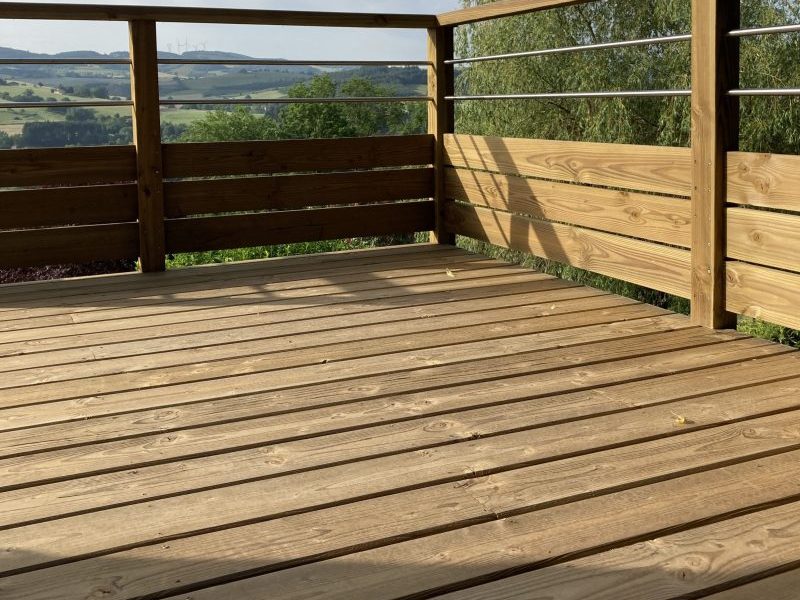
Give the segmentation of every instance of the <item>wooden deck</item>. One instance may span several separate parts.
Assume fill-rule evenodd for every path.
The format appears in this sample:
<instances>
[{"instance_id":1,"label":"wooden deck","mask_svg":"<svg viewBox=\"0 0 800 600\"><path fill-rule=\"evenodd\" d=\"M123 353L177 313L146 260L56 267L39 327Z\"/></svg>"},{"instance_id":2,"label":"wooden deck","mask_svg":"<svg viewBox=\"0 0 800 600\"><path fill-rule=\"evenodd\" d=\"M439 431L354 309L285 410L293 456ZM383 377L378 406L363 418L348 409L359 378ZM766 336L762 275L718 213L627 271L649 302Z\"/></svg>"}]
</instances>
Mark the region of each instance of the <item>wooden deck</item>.
<instances>
[{"instance_id":1,"label":"wooden deck","mask_svg":"<svg viewBox=\"0 0 800 600\"><path fill-rule=\"evenodd\" d=\"M205 267L151 275L134 274L14 286L0 289L0 596L9 600L110 598L379 600L388 598L634 600L691 598L796 600L800 595L800 358L788 348L732 333L698 329L683 316L445 246L416 246Z\"/></svg>"}]
</instances>

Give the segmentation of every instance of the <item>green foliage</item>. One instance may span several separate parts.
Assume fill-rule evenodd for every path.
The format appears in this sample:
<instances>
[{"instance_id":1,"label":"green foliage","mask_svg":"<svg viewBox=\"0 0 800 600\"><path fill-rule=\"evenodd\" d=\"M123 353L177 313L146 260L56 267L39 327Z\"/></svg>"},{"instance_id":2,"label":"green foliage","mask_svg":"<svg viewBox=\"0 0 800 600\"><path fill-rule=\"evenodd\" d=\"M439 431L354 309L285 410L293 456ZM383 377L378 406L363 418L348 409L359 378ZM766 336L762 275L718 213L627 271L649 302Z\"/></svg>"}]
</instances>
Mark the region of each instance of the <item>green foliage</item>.
<instances>
[{"instance_id":1,"label":"green foliage","mask_svg":"<svg viewBox=\"0 0 800 600\"><path fill-rule=\"evenodd\" d=\"M273 120L263 115L259 116L254 114L245 107L237 107L232 111L215 111L207 115L202 119L191 124L183 136L183 141L192 142L199 142L220 140L229 141L238 141L275 139L279 137L277 124Z\"/></svg>"},{"instance_id":2,"label":"green foliage","mask_svg":"<svg viewBox=\"0 0 800 600\"><path fill-rule=\"evenodd\" d=\"M690 102L688 98L637 98L629 99L572 99L533 101L483 101L458 104L457 117L458 130L467 133L552 139L679 146L688 146L690 133ZM459 93L480 94L691 88L689 43L679 43L477 63L458 72L457 85ZM477 24L457 29L457 53L464 56L477 56L687 33L691 30L691 0L608 0ZM740 145L743 150L800 153L800 101L796 98L759 98L742 100ZM747 39L742 42L742 87L800 87L800 35L780 35ZM800 22L800 4L786 0L742 0L743 23L762 26ZM464 0L465 6L488 3L483 0Z\"/></svg>"},{"instance_id":3,"label":"green foliage","mask_svg":"<svg viewBox=\"0 0 800 600\"><path fill-rule=\"evenodd\" d=\"M417 133L425 130L427 117L424 103L304 103L287 105L274 114L257 114L242 105L232 110L216 110L190 125L183 140L193 141L332 138ZM289 89L289 97L298 98L391 97L395 94L393 89L376 84L366 79L352 77L339 86L329 75L319 75L306 82L296 84Z\"/></svg>"},{"instance_id":4,"label":"green foliage","mask_svg":"<svg viewBox=\"0 0 800 600\"><path fill-rule=\"evenodd\" d=\"M198 265L280 257L376 247L399 244L410 243L414 241L414 236L386 236L382 237L356 238L313 242L305 242L268 246L179 254L168 257L167 268L171 269Z\"/></svg>"}]
</instances>

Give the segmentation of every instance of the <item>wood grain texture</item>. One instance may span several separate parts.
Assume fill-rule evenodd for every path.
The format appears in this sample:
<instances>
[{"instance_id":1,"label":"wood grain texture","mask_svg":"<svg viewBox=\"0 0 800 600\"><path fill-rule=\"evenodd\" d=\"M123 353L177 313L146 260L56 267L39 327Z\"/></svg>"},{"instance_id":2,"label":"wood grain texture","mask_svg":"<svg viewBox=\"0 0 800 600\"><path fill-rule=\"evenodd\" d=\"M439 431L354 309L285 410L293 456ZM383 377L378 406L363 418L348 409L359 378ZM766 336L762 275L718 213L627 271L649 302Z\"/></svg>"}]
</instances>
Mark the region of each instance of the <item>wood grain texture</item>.
<instances>
[{"instance_id":1,"label":"wood grain texture","mask_svg":"<svg viewBox=\"0 0 800 600\"><path fill-rule=\"evenodd\" d=\"M787 371L797 367L787 356L769 356L777 351L775 345L749 345L740 340L729 343L659 353L657 363L649 356L641 356L615 362L573 366L568 370L526 374L504 381L500 388L497 381L461 382L437 389L399 395L369 395L362 389L348 391L351 402L329 405L312 387L291 391L279 399L269 396L233 397L226 402L204 403L198 412L216 405L221 411L258 410L279 432L282 425L286 426L282 440L295 437L292 431L302 431L303 425L315 426L316 420L303 419L302 411L290 417L285 412L312 410L329 432L331 416L337 414L350 421L371 415L385 415L386 421L374 418L372 423L387 422L398 412L410 416L442 417L460 407L498 404L512 410L508 402L529 401L528 408L539 415L540 423L563 421L569 413L581 419L593 414L616 413L639 406L656 406L667 401L695 397L698 384L710 393L747 389L760 384L776 384L786 399L797 390L798 381L784 383ZM24 488L4 492L0 497L0 524L21 523L94 510L107 506L109 495L121 503L139 502L196 489L198 478L207 486L224 486L264 475L263 446L188 459L178 464L154 464L135 471L115 472L46 484L34 495ZM757 364L765 366L765 379L743 375L742 365L757 358L760 351L765 352ZM165 422L161 417L192 409L191 404L151 411L156 423ZM298 462L291 460L269 464L271 474L291 472ZM582 417L575 413L573 401L584 408ZM15 474L34 481L38 473ZM165 432L165 440L174 439L180 432ZM102 428L105 419L88 421ZM248 435L247 424L242 424L242 435ZM119 414L120 426L124 426L126 417ZM519 405L520 415L530 412ZM58 463L50 462L55 471ZM329 385L320 394L331 390Z\"/></svg>"},{"instance_id":2,"label":"wood grain texture","mask_svg":"<svg viewBox=\"0 0 800 600\"><path fill-rule=\"evenodd\" d=\"M729 152L727 168L727 201L734 203L800 212L800 156L758 153Z\"/></svg>"},{"instance_id":3,"label":"wood grain texture","mask_svg":"<svg viewBox=\"0 0 800 600\"><path fill-rule=\"evenodd\" d=\"M152 21L131 21L129 25L131 94L133 102L133 135L137 161L138 211L140 249L139 253L140 267L143 272L165 271L164 195L159 92L159 81L156 22Z\"/></svg>"},{"instance_id":4,"label":"wood grain texture","mask_svg":"<svg viewBox=\"0 0 800 600\"><path fill-rule=\"evenodd\" d=\"M262 265L239 271L224 279L197 277L169 278L159 286L158 282L122 290L97 289L95 293L67 296L61 301L50 298L34 298L19 307L5 306L0 312L0 322L16 321L17 325L28 319L44 324L48 317L70 314L71 318L83 321L86 312L105 311L105 317L115 314L107 312L109 308L118 308L125 314L130 309L139 309L146 313L148 307L172 304L186 309L196 302L222 298L229 299L259 293L265 294L279 290L302 289L371 280L378 280L432 274L442 263L452 266L469 278L483 268L503 266L499 261L454 252L435 255L419 254L394 257L384 256L378 265L374 263L362 263L354 256L352 261L320 261L326 266L324 275L317 271L320 267L299 263L287 271Z\"/></svg>"},{"instance_id":5,"label":"wood grain texture","mask_svg":"<svg viewBox=\"0 0 800 600\"><path fill-rule=\"evenodd\" d=\"M136 186L131 184L110 185L20 190L0 192L0 229L9 229L74 225L87 225L136 221L138 215Z\"/></svg>"},{"instance_id":6,"label":"wood grain texture","mask_svg":"<svg viewBox=\"0 0 800 600\"><path fill-rule=\"evenodd\" d=\"M728 208L726 212L727 216L727 257L773 267L800 272L800 215L792 215L745 208ZM800 306L800 297L797 302Z\"/></svg>"},{"instance_id":7,"label":"wood grain texture","mask_svg":"<svg viewBox=\"0 0 800 600\"><path fill-rule=\"evenodd\" d=\"M165 177L170 178L282 173L312 171L363 169L433 164L434 137L427 135L357 138L204 143L165 144L163 150Z\"/></svg>"},{"instance_id":8,"label":"wood grain texture","mask_svg":"<svg viewBox=\"0 0 800 600\"><path fill-rule=\"evenodd\" d=\"M133 223L72 227L35 229L0 233L0 267L7 268L92 262L93 261L123 259L135 259L138 254L138 226Z\"/></svg>"},{"instance_id":9,"label":"wood grain texture","mask_svg":"<svg viewBox=\"0 0 800 600\"><path fill-rule=\"evenodd\" d=\"M730 328L736 325L736 316L726 311L725 285L726 217L727 185L726 164L728 150L738 150L739 124L739 98L728 95L728 90L739 88L739 39L727 37L727 32L740 27L740 4L714 0L693 0L692 5L692 123L691 146L693 187L692 196L692 270L691 315L694 323L711 328Z\"/></svg>"},{"instance_id":10,"label":"wood grain texture","mask_svg":"<svg viewBox=\"0 0 800 600\"><path fill-rule=\"evenodd\" d=\"M0 153L0 187L20 187L71 186L104 183L115 183L135 181L137 177L135 149L131 146L108 146L106 147L84 147L49 149L26 149L4 150Z\"/></svg>"},{"instance_id":11,"label":"wood grain texture","mask_svg":"<svg viewBox=\"0 0 800 600\"><path fill-rule=\"evenodd\" d=\"M530 179L459 169L447 169L447 197L481 206L528 215L540 219L558 221L684 247L689 247L691 234L690 221L692 214L687 200Z\"/></svg>"},{"instance_id":12,"label":"wood grain texture","mask_svg":"<svg viewBox=\"0 0 800 600\"><path fill-rule=\"evenodd\" d=\"M688 297L690 292L689 279L690 256L688 251L581 228L538 220L482 208L450 203L447 212L447 224L452 231L500 246L518 250L683 297Z\"/></svg>"},{"instance_id":13,"label":"wood grain texture","mask_svg":"<svg viewBox=\"0 0 800 600\"><path fill-rule=\"evenodd\" d=\"M186 252L345 238L407 233L430 230L434 222L434 206L432 201L420 201L369 206L304 210L231 216L167 220L166 225L166 246L168 252Z\"/></svg>"},{"instance_id":14,"label":"wood grain texture","mask_svg":"<svg viewBox=\"0 0 800 600\"><path fill-rule=\"evenodd\" d=\"M496 1L473 7L442 13L437 16L438 24L450 26L460 25L497 18L529 13L536 11L569 6L590 2L592 0L496 0Z\"/></svg>"},{"instance_id":15,"label":"wood grain texture","mask_svg":"<svg viewBox=\"0 0 800 600\"><path fill-rule=\"evenodd\" d=\"M168 544L155 544L95 559L8 578L6 589L20 600L36 600L60 593L67 597L84 597L92 590L112 585L120 600L145 597L163 589L171 589L177 594L176 579L181 581L184 592L202 587L209 582L241 578L242 565L261 568L261 573L345 555L344 547L366 550L416 535L442 532L447 521L465 527L486 521L488 516L478 500L470 494L469 480L452 484L438 485L394 495L172 541ZM745 495L733 491L737 480L770 481L768 474L783 469L795 474L798 453L788 454L692 475L580 502L569 508L544 509L538 513L546 526L558 527L558 540L574 539L573 531L587 542L593 515L603 515L603 523L616 531L625 527L621 520L630 505L636 512L636 526L652 525L655 513L661 515L656 522L663 528L675 522L676 515L669 510L671 500L684 503L693 514L713 517L715 509L743 506L745 502L772 499L795 489L786 478L773 485L747 486ZM475 479L476 486L494 483L499 493L494 505L501 509L507 493L530 482L530 475L523 469ZM480 595L481 587L446 598L504 599L503 587L495 586L486 589L498 595ZM300 531L315 531L313 540L299 538ZM520 598L530 598L531 587L524 590L519 586ZM224 552L231 560L213 560L213 556ZM550 544L543 527L539 530L543 544ZM524 582L525 575L507 581L513 585L515 579ZM781 595L780 600L794 600L793 596ZM619 510L616 522L610 512ZM127 572L123 565L134 567L132 572ZM380 518L391 513L392 519ZM270 539L281 540L270 545ZM642 501L645 493L650 501ZM372 598L384 598L378 593Z\"/></svg>"},{"instance_id":16,"label":"wood grain texture","mask_svg":"<svg viewBox=\"0 0 800 600\"><path fill-rule=\"evenodd\" d=\"M205 299L183 301L180 310L168 305L95 311L90 315L59 315L38 319L45 322L39 327L17 323L3 329L3 339L5 343L27 342L26 346L68 347L73 340L53 339L60 335L71 337L86 335L114 336L114 332L122 332L123 339L134 329L139 336L149 327L163 328L168 326L197 327L196 323L207 319L216 320L271 313L269 317L264 317L272 322L365 311L396 303L404 306L412 295L411 302L426 303L431 297L445 301L468 290L479 288L500 288L489 292L504 293L512 285L524 286L531 283L559 286L554 278L507 267L490 267L466 274L454 281L438 272L401 278L388 288L383 280L364 277L346 283L272 292L266 299L262 291L240 294L229 300L210 301Z\"/></svg>"},{"instance_id":17,"label":"wood grain texture","mask_svg":"<svg viewBox=\"0 0 800 600\"><path fill-rule=\"evenodd\" d=\"M752 600L758 598L773 600L795 600L797 596L797 591L800 587L800 568L795 568L789 571L730 589L707 596L703 596L704 600Z\"/></svg>"},{"instance_id":18,"label":"wood grain texture","mask_svg":"<svg viewBox=\"0 0 800 600\"><path fill-rule=\"evenodd\" d=\"M444 135L455 131L455 117L454 104L445 98L454 93L455 72L453 66L445 63L454 57L454 29L450 27L436 27L428 30L427 44L428 60L431 64L428 70L427 80L428 86L428 96L433 99L428 105L428 133L434 136L435 151L434 156L435 179L433 196L436 203L436 225L431 234L431 242L455 245L455 236L444 228L445 186L445 162Z\"/></svg>"},{"instance_id":19,"label":"wood grain texture","mask_svg":"<svg viewBox=\"0 0 800 600\"><path fill-rule=\"evenodd\" d=\"M81 20L96 21L118 21L151 20L166 22L205 23L329 27L404 28L428 28L436 25L436 19L434 15L355 13L333 12L237 9L147 6L82 5L56 6L47 3L3 2L0 6L0 18L9 19Z\"/></svg>"},{"instance_id":20,"label":"wood grain texture","mask_svg":"<svg viewBox=\"0 0 800 600\"><path fill-rule=\"evenodd\" d=\"M458 135L447 135L445 139L448 162L452 166L585 184L605 186L689 197L691 193L691 157L689 148L682 148L592 143Z\"/></svg>"},{"instance_id":21,"label":"wood grain texture","mask_svg":"<svg viewBox=\"0 0 800 600\"><path fill-rule=\"evenodd\" d=\"M222 265L149 275L137 274L18 286L0 296L0 527L3 544L0 589L16 600L112 595L121 600L147 597L328 598L376 600L401 597L510 598L607 590L616 599L693 597L774 574L774 564L794 565L798 535L796 502L800 495L800 352L767 341L696 327L684 316L433 243L413 247ZM555 233L526 219L524 234L545 249L624 264L628 271L645 273L640 248L667 249L688 264L687 252L633 239L639 246L619 245L620 236L567 226ZM488 218L502 234L504 212L449 203ZM659 254L658 266L667 278L672 264Z\"/></svg>"},{"instance_id":22,"label":"wood grain texture","mask_svg":"<svg viewBox=\"0 0 800 600\"><path fill-rule=\"evenodd\" d=\"M208 281L210 277L222 281L238 277L246 271L275 269L279 271L296 266L299 273L312 262L319 265L351 260L355 264L377 264L385 260L390 261L417 254L431 252L431 244L417 244L397 245L375 248L326 252L320 254L247 260L234 263L215 263L188 266L170 271L169 277L157 275L142 277L137 273L123 273L86 276L65 279L4 284L0 289L0 311L16 309L15 302L23 302L25 307L56 298L69 297L68 303L78 296L101 294L105 292L122 292L136 290L154 290L156 285L181 285L188 281ZM446 253L451 249L437 249Z\"/></svg>"},{"instance_id":23,"label":"wood grain texture","mask_svg":"<svg viewBox=\"0 0 800 600\"><path fill-rule=\"evenodd\" d=\"M400 200L429 198L433 196L434 172L431 167L319 174L170 182L165 185L166 214L168 218L177 218L195 215L226 212L299 209L312 206L324 206L348 204L364 204Z\"/></svg>"},{"instance_id":24,"label":"wood grain texture","mask_svg":"<svg viewBox=\"0 0 800 600\"><path fill-rule=\"evenodd\" d=\"M209 588L190 594L194 600L233 597L245 600L263 598L263 590L270 589L270 597L283 600L318 597L334 600L367 600L376 598L427 597L512 574L517 570L526 570L568 560L572 553L583 553L618 543L620 539L643 543L665 532L685 527L688 519L702 523L726 512L733 513L754 497L737 489L729 476L721 478L715 471L691 475L687 463L671 462L667 468L663 460L679 446L684 454L690 448L695 451L698 438L706 438L712 448L726 445L716 440L723 431L742 430L739 425L642 444L559 461L527 472L530 477L536 470L538 475L508 486L502 473L470 486L468 491L497 516L498 520L352 553L345 556ZM672 473L672 478L646 486L620 485L628 477L644 476L647 482L657 481L657 473ZM783 547L790 552L796 536L796 514L793 525L791 516L782 524L788 528ZM624 470L611 469L609 463L599 463L605 457L628 455ZM770 497L769 486L755 486L755 497ZM556 502L554 497L569 497L570 491L576 495L569 503ZM626 472L638 462L641 470L636 475ZM775 539L780 545L782 527L776 527ZM712 459L705 463L707 470L710 464L725 466ZM702 485L704 477L717 485ZM604 488L612 493L598 494L598 488ZM699 465L695 454L688 463ZM767 516L763 521L768 532L770 520ZM752 424L766 424L765 420L752 420ZM786 494L778 494L773 501L784 499ZM531 448L523 442L518 451ZM591 473L577 471L578 464ZM796 483L789 488L796 493Z\"/></svg>"},{"instance_id":25,"label":"wood grain texture","mask_svg":"<svg viewBox=\"0 0 800 600\"><path fill-rule=\"evenodd\" d=\"M728 261L727 266L727 309L736 313L789 327L800 329L800 313L798 302L800 295L800 275L756 265L733 261Z\"/></svg>"},{"instance_id":26,"label":"wood grain texture","mask_svg":"<svg viewBox=\"0 0 800 600\"><path fill-rule=\"evenodd\" d=\"M485 585L442 596L441 600L477 600L481 598L496 600L521 600L530 597L531 589L541 598L589 598L595 595L600 581L604 592L617 600L670 600L684 597L699 598L703 592L746 583L782 565L796 563L800 558L800 525L796 516L800 513L800 505L790 502L785 505L641 542ZM708 597L713 599L736 598L752 600L796 599L798 586L779 593L777 586L779 582L790 586L796 573L766 584L753 584L742 589ZM752 476L763 485L775 478L775 472ZM752 595L743 595L748 589ZM761 551L752 552L755 546Z\"/></svg>"}]
</instances>

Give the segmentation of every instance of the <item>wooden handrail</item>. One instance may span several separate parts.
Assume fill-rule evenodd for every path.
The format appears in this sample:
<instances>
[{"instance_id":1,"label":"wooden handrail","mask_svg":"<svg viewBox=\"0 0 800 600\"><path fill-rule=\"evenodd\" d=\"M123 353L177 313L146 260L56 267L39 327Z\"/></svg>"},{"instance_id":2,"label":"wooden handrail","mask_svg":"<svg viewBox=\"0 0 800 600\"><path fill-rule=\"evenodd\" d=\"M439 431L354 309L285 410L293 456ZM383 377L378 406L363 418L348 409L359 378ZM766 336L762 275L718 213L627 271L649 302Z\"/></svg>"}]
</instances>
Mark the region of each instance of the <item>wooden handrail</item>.
<instances>
[{"instance_id":1,"label":"wooden handrail","mask_svg":"<svg viewBox=\"0 0 800 600\"><path fill-rule=\"evenodd\" d=\"M489 4L462 9L439 14L437 18L439 26L456 26L503 17L518 15L542 10L562 7L591 2L596 0L499 0Z\"/></svg>"},{"instance_id":2,"label":"wooden handrail","mask_svg":"<svg viewBox=\"0 0 800 600\"><path fill-rule=\"evenodd\" d=\"M269 10L143 6L82 5L17 2L2 2L0 6L0 19L90 20L97 21L125 21L148 20L168 22L271 25L292 26L387 28L418 28L425 29L437 26L436 15L414 14L346 13L342 12Z\"/></svg>"}]
</instances>

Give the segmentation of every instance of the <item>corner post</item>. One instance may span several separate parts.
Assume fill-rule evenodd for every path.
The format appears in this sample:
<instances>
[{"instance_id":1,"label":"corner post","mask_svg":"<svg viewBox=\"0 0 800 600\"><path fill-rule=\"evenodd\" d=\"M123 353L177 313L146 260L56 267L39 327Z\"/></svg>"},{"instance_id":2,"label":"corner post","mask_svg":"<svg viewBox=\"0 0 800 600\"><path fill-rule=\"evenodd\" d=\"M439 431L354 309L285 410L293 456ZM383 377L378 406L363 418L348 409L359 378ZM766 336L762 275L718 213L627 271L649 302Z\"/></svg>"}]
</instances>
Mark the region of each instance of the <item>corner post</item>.
<instances>
[{"instance_id":1,"label":"corner post","mask_svg":"<svg viewBox=\"0 0 800 600\"><path fill-rule=\"evenodd\" d=\"M727 187L726 183L727 153L738 148L739 130L739 99L726 93L739 87L739 40L726 37L727 32L739 27L740 19L739 3L725 0L692 0L692 157L693 163L691 305L692 323L713 329L734 328L736 324L736 315L726 311L726 213Z\"/></svg>"},{"instance_id":2,"label":"corner post","mask_svg":"<svg viewBox=\"0 0 800 600\"><path fill-rule=\"evenodd\" d=\"M435 191L434 195L436 215L435 230L431 232L431 243L455 245L455 234L447 231L444 225L444 209L446 201L445 188L445 166L444 135L454 132L454 107L452 102L445 100L445 96L454 95L454 67L444 62L454 57L454 28L446 26L428 29L428 60L431 64L428 70L428 94L432 99L428 104L428 132L434 136L435 140L434 168L435 172Z\"/></svg>"},{"instance_id":3,"label":"corner post","mask_svg":"<svg viewBox=\"0 0 800 600\"><path fill-rule=\"evenodd\" d=\"M163 181L157 51L156 21L130 21L129 28L131 71L131 95L133 103L133 135L137 159L140 258L141 270L145 272L165 271L165 241Z\"/></svg>"}]
</instances>

